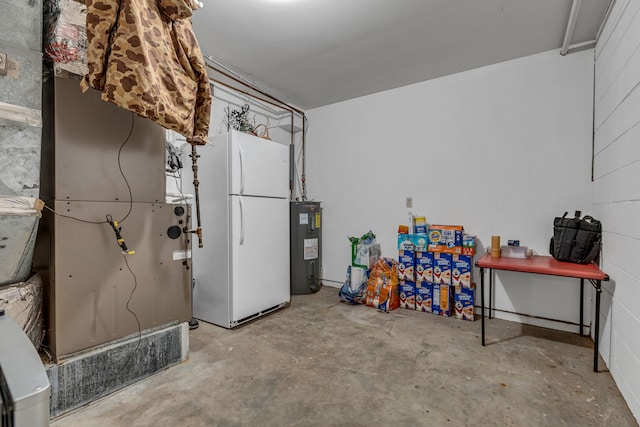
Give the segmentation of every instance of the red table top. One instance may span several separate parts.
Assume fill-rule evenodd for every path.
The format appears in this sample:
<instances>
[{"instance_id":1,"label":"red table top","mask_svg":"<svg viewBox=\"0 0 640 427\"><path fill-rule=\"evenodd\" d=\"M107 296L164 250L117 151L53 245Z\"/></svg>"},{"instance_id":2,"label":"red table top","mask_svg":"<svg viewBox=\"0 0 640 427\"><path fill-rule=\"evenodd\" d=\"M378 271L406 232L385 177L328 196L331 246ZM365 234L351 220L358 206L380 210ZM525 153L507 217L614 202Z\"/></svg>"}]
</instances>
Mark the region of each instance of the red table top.
<instances>
[{"instance_id":1,"label":"red table top","mask_svg":"<svg viewBox=\"0 0 640 427\"><path fill-rule=\"evenodd\" d=\"M476 266L483 268L531 273L597 280L609 281L609 276L602 271L593 263L587 264L580 264L556 261L553 257L536 255L531 258L524 259L503 257L495 258L491 257L489 252L476 261Z\"/></svg>"}]
</instances>

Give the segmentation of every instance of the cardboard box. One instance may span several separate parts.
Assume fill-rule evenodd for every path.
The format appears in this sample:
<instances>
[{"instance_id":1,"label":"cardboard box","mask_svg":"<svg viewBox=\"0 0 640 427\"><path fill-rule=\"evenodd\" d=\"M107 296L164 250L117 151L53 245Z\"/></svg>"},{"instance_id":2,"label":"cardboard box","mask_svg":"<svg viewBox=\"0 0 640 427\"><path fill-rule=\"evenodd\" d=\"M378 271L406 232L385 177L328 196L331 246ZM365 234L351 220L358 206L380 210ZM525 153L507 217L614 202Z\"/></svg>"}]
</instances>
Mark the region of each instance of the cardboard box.
<instances>
[{"instance_id":1,"label":"cardboard box","mask_svg":"<svg viewBox=\"0 0 640 427\"><path fill-rule=\"evenodd\" d=\"M424 282L428 282L433 283L433 273L434 257L434 253L428 252L415 252L415 271L416 283Z\"/></svg>"},{"instance_id":2,"label":"cardboard box","mask_svg":"<svg viewBox=\"0 0 640 427\"><path fill-rule=\"evenodd\" d=\"M428 236L429 241L428 246L428 250L432 252L439 252L451 254L462 254L463 226L439 225L431 225L429 229Z\"/></svg>"},{"instance_id":3,"label":"cardboard box","mask_svg":"<svg viewBox=\"0 0 640 427\"><path fill-rule=\"evenodd\" d=\"M408 250L400 250L399 254L397 271L398 273L398 279L408 281L415 282L414 268L415 260L415 252Z\"/></svg>"},{"instance_id":4,"label":"cardboard box","mask_svg":"<svg viewBox=\"0 0 640 427\"><path fill-rule=\"evenodd\" d=\"M394 259L386 258L380 258L372 269L367 286L365 305L387 312L389 312L399 307L398 275L397 270L398 263Z\"/></svg>"},{"instance_id":5,"label":"cardboard box","mask_svg":"<svg viewBox=\"0 0 640 427\"><path fill-rule=\"evenodd\" d=\"M415 299L416 309L418 311L431 313L433 305L433 296L434 284L427 282L422 282L420 283L416 283L416 295Z\"/></svg>"},{"instance_id":6,"label":"cardboard box","mask_svg":"<svg viewBox=\"0 0 640 427\"><path fill-rule=\"evenodd\" d=\"M447 317L451 316L452 307L453 303L453 289L451 286L442 284L433 284L433 305L432 310L433 314L441 315L442 316Z\"/></svg>"},{"instance_id":7,"label":"cardboard box","mask_svg":"<svg viewBox=\"0 0 640 427\"><path fill-rule=\"evenodd\" d=\"M414 234L409 236L414 246L414 251L419 252L423 252L427 251L428 247L428 236L425 234Z\"/></svg>"},{"instance_id":8,"label":"cardboard box","mask_svg":"<svg viewBox=\"0 0 640 427\"><path fill-rule=\"evenodd\" d=\"M399 307L402 308L414 310L416 309L416 283L409 281L399 281Z\"/></svg>"},{"instance_id":9,"label":"cardboard box","mask_svg":"<svg viewBox=\"0 0 640 427\"><path fill-rule=\"evenodd\" d=\"M474 256L476 252L476 236L465 234L463 234L462 247L462 253L463 255Z\"/></svg>"},{"instance_id":10,"label":"cardboard box","mask_svg":"<svg viewBox=\"0 0 640 427\"><path fill-rule=\"evenodd\" d=\"M451 278L452 256L451 254L439 253L434 253L433 276L433 283L438 284L451 285Z\"/></svg>"},{"instance_id":11,"label":"cardboard box","mask_svg":"<svg viewBox=\"0 0 640 427\"><path fill-rule=\"evenodd\" d=\"M398 250L426 251L428 246L428 235L412 234L398 234Z\"/></svg>"},{"instance_id":12,"label":"cardboard box","mask_svg":"<svg viewBox=\"0 0 640 427\"><path fill-rule=\"evenodd\" d=\"M417 217L413 217L413 227L415 234L426 234L427 232L427 228L426 217L420 216L421 217L415 216Z\"/></svg>"},{"instance_id":13,"label":"cardboard box","mask_svg":"<svg viewBox=\"0 0 640 427\"><path fill-rule=\"evenodd\" d=\"M475 319L474 311L475 295L475 283L472 283L470 287L460 287L462 286L455 287L454 300L454 306L455 318L463 320L474 321Z\"/></svg>"},{"instance_id":14,"label":"cardboard box","mask_svg":"<svg viewBox=\"0 0 640 427\"><path fill-rule=\"evenodd\" d=\"M472 282L473 259L471 256L463 255L452 255L452 269L451 274L452 286L461 286L469 288Z\"/></svg>"},{"instance_id":15,"label":"cardboard box","mask_svg":"<svg viewBox=\"0 0 640 427\"><path fill-rule=\"evenodd\" d=\"M398 249L399 251L408 250L413 251L414 249L414 244L410 236L412 235L408 234L398 234Z\"/></svg>"}]
</instances>

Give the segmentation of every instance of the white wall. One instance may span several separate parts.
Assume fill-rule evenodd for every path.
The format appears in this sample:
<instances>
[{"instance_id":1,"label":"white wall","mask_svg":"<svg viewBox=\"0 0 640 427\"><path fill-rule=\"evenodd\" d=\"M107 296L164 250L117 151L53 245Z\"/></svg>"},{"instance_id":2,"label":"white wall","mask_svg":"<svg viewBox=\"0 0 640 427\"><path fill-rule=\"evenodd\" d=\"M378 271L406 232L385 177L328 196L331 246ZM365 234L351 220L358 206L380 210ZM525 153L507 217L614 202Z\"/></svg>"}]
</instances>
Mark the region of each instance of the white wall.
<instances>
[{"instance_id":1,"label":"white wall","mask_svg":"<svg viewBox=\"0 0 640 427\"><path fill-rule=\"evenodd\" d=\"M371 229L377 234L385 256L396 257L396 233L398 224L406 224L408 211L425 215L430 223L462 224L468 232L479 236L481 249L490 244L490 235L497 234L504 240L517 239L540 254L547 254L554 217L566 211L592 212L591 147L593 80L593 54L592 50L561 57L556 50L307 111L310 122L307 142L309 197L324 202L323 243L324 284L340 286L350 259L348 236L360 235ZM504 272L497 274L496 308L578 323L578 281ZM575 326L498 313L501 317L577 332ZM413 209L405 209L405 197L413 197Z\"/></svg>"},{"instance_id":2,"label":"white wall","mask_svg":"<svg viewBox=\"0 0 640 427\"><path fill-rule=\"evenodd\" d=\"M611 281L604 284L601 318L601 352L612 375L636 418L640 420L640 304L640 261L640 177L640 0L618 0L615 5L599 39L596 49L595 85L594 196L597 214L603 220L603 269L611 276Z\"/></svg>"}]
</instances>

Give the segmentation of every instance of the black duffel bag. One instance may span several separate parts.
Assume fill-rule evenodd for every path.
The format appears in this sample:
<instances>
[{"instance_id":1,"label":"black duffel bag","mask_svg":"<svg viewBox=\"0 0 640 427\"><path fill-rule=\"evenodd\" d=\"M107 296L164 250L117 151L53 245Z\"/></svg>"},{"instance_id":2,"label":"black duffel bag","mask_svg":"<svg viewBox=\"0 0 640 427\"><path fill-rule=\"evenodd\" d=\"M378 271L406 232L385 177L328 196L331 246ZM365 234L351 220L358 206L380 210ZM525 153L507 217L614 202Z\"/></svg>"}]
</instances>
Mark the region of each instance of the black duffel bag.
<instances>
[{"instance_id":1,"label":"black duffel bag","mask_svg":"<svg viewBox=\"0 0 640 427\"><path fill-rule=\"evenodd\" d=\"M587 264L592 262L598 256L601 245L601 222L590 216L585 216L581 219L581 211L576 211L574 218L566 218L567 212L561 217L554 218L554 233L550 243L550 254L558 261L570 262L582 264Z\"/></svg>"}]
</instances>

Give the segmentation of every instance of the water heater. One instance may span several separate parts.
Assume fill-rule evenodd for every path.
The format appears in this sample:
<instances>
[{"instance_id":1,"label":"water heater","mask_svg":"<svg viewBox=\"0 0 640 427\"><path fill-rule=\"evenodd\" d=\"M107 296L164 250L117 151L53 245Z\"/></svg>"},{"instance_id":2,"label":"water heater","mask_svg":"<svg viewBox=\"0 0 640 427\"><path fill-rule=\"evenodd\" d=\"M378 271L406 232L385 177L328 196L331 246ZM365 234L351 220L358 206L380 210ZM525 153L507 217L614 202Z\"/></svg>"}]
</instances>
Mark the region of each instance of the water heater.
<instances>
[{"instance_id":1,"label":"water heater","mask_svg":"<svg viewBox=\"0 0 640 427\"><path fill-rule=\"evenodd\" d=\"M302 202L290 202L290 232L291 246L290 250L291 258L290 266L291 272L291 295L297 295L311 294L318 291L322 284L321 274L322 270L322 246L321 231L322 219L321 202L316 202L306 201Z\"/></svg>"}]
</instances>

